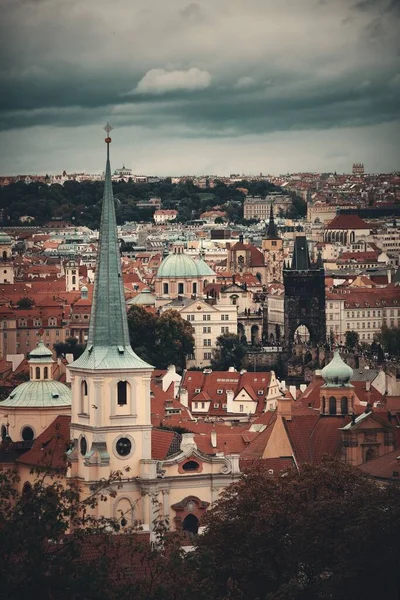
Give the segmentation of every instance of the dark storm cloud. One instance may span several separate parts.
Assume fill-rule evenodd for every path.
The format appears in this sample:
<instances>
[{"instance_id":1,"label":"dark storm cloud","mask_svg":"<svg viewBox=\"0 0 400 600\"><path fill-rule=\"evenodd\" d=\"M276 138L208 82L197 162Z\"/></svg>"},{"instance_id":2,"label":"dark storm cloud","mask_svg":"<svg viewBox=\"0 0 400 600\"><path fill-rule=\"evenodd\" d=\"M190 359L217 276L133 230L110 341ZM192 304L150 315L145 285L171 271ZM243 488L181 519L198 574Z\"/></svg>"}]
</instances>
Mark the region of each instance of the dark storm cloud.
<instances>
[{"instance_id":1,"label":"dark storm cloud","mask_svg":"<svg viewBox=\"0 0 400 600\"><path fill-rule=\"evenodd\" d=\"M399 68L398 17L399 2L392 0L327 1L317 0L249 0L245 4L240 0L169 1L117 0L112 4L103 0L3 0L1 34L4 41L0 65L3 93L0 97L0 129L7 130L40 126L83 127L110 117L117 125L161 128L170 135L190 138L198 136L236 136L269 132L371 125L398 119Z\"/></svg>"}]
</instances>

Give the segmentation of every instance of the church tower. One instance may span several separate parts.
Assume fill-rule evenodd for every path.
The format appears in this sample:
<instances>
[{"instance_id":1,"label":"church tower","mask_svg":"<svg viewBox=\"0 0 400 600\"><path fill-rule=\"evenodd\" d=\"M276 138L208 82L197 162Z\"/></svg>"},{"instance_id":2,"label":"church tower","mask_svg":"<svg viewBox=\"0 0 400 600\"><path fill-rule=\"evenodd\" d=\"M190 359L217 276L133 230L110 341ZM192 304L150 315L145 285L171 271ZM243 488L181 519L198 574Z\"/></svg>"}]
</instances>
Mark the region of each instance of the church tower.
<instances>
[{"instance_id":1,"label":"church tower","mask_svg":"<svg viewBox=\"0 0 400 600\"><path fill-rule=\"evenodd\" d=\"M316 263L312 263L310 259L307 240L305 236L297 236L295 240L291 267L287 266L283 271L283 278L285 291L284 304L284 317L285 321L284 330L287 347L291 347L297 340L310 342L313 347L326 342L326 314L325 291L325 272L320 255Z\"/></svg>"},{"instance_id":2,"label":"church tower","mask_svg":"<svg viewBox=\"0 0 400 600\"><path fill-rule=\"evenodd\" d=\"M5 283L14 284L14 271L12 259L12 240L10 236L3 232L0 232L0 282Z\"/></svg>"},{"instance_id":3,"label":"church tower","mask_svg":"<svg viewBox=\"0 0 400 600\"><path fill-rule=\"evenodd\" d=\"M283 278L283 263L284 259L283 246L283 241L278 232L274 219L272 202L271 204L269 221L266 234L262 241L262 247L266 270L266 283L278 282L282 284Z\"/></svg>"},{"instance_id":4,"label":"church tower","mask_svg":"<svg viewBox=\"0 0 400 600\"><path fill-rule=\"evenodd\" d=\"M69 260L66 265L65 269L66 287L67 292L75 291L79 291L79 267L75 260Z\"/></svg>"},{"instance_id":5,"label":"church tower","mask_svg":"<svg viewBox=\"0 0 400 600\"><path fill-rule=\"evenodd\" d=\"M77 478L88 491L90 483L109 477L111 473L129 468L129 499L121 498L126 504L140 499L140 490L134 480L140 476L141 465L151 458L151 435L150 380L153 367L142 360L135 354L130 345L114 205L109 154L111 128L107 123L106 130L107 157L97 260L89 331L87 345L83 354L69 366L71 378L72 400L71 436L73 446L69 453L70 476ZM114 508L110 507L110 516L115 516L117 510L114 503ZM97 509L105 512L104 504Z\"/></svg>"}]
</instances>

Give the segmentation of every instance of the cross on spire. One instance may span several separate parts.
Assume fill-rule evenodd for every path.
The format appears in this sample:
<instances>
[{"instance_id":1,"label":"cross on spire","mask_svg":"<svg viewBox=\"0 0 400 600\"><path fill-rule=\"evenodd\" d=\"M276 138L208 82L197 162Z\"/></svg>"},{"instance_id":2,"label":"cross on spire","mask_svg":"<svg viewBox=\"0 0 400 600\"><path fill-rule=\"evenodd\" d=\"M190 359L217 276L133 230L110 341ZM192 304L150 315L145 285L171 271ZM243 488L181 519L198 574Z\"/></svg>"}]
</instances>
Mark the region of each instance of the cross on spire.
<instances>
[{"instance_id":1,"label":"cross on spire","mask_svg":"<svg viewBox=\"0 0 400 600\"><path fill-rule=\"evenodd\" d=\"M113 128L109 122L107 122L105 126L103 128L106 133L108 138L111 131L112 129L113 131Z\"/></svg>"}]
</instances>

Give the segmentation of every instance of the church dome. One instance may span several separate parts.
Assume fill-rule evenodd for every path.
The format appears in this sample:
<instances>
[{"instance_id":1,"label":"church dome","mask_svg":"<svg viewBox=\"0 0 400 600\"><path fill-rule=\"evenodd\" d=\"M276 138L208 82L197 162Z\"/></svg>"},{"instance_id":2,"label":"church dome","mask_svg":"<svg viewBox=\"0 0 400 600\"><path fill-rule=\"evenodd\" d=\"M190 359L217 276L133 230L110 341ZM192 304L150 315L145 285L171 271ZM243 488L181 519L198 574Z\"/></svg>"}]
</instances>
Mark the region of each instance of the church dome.
<instances>
[{"instance_id":1,"label":"church dome","mask_svg":"<svg viewBox=\"0 0 400 600\"><path fill-rule=\"evenodd\" d=\"M203 259L200 258L195 260L196 268L197 266L198 276L215 276L215 273Z\"/></svg>"},{"instance_id":2,"label":"church dome","mask_svg":"<svg viewBox=\"0 0 400 600\"><path fill-rule=\"evenodd\" d=\"M176 252L167 256L161 263L156 276L158 278L197 278L199 275L196 263L192 258L183 253Z\"/></svg>"},{"instance_id":3,"label":"church dome","mask_svg":"<svg viewBox=\"0 0 400 600\"><path fill-rule=\"evenodd\" d=\"M64 384L58 381L48 380L32 380L21 384L14 389L7 399L0 403L0 407L21 408L46 408L67 406L71 406L71 390Z\"/></svg>"},{"instance_id":4,"label":"church dome","mask_svg":"<svg viewBox=\"0 0 400 600\"><path fill-rule=\"evenodd\" d=\"M5 233L0 231L0 245L8 245L12 244L12 238Z\"/></svg>"},{"instance_id":5,"label":"church dome","mask_svg":"<svg viewBox=\"0 0 400 600\"><path fill-rule=\"evenodd\" d=\"M150 289L146 288L145 288L139 294L130 300L128 301L128 305L154 306L156 300L155 296L151 293Z\"/></svg>"},{"instance_id":6,"label":"church dome","mask_svg":"<svg viewBox=\"0 0 400 600\"><path fill-rule=\"evenodd\" d=\"M353 375L353 371L351 367L346 364L341 358L338 350L336 350L333 358L328 365L325 366L321 373L322 376L325 381L325 385L330 386L348 386L351 379Z\"/></svg>"}]
</instances>

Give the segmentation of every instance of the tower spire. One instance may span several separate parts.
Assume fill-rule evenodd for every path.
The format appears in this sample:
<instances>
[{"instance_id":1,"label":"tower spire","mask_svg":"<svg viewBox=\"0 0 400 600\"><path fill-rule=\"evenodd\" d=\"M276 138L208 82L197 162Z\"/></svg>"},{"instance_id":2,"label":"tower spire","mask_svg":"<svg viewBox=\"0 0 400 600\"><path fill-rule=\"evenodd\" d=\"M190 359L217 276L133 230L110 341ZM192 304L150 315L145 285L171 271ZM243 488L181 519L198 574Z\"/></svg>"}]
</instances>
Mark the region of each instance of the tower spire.
<instances>
[{"instance_id":1,"label":"tower spire","mask_svg":"<svg viewBox=\"0 0 400 600\"><path fill-rule=\"evenodd\" d=\"M273 206L271 201L270 210L270 214L268 226L267 231L267 239L280 239L278 233L276 225L274 221Z\"/></svg>"},{"instance_id":2,"label":"tower spire","mask_svg":"<svg viewBox=\"0 0 400 600\"><path fill-rule=\"evenodd\" d=\"M148 364L141 360L132 350L130 343L118 240L115 209L112 186L110 160L110 144L112 140L109 136L112 127L108 122L104 128L107 135L105 142L107 146L107 152L104 189L96 269L89 331L86 351L71 366L82 368L112 368L108 364L113 364L115 368L152 368Z\"/></svg>"}]
</instances>

